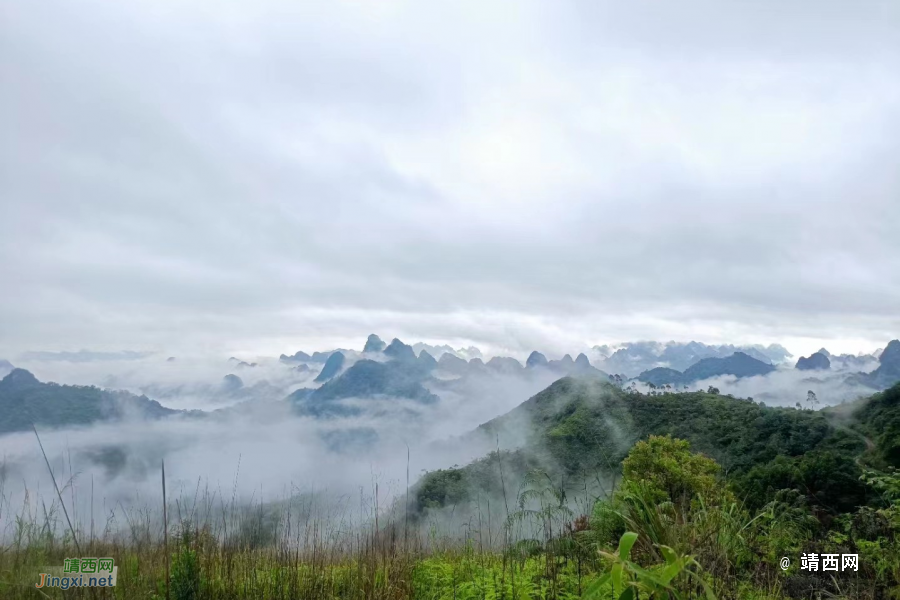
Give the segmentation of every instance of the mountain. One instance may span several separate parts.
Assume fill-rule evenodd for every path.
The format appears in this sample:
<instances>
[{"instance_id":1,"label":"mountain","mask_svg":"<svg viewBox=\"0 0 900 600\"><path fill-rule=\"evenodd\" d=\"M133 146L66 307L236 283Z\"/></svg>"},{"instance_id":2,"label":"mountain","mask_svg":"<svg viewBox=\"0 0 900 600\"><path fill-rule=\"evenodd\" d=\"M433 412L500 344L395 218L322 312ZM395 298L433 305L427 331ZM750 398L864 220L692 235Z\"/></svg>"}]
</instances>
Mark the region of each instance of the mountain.
<instances>
[{"instance_id":1,"label":"mountain","mask_svg":"<svg viewBox=\"0 0 900 600\"><path fill-rule=\"evenodd\" d=\"M584 353L579 353L576 358L574 362L575 367L579 369L585 369L592 366L589 359Z\"/></svg>"},{"instance_id":2,"label":"mountain","mask_svg":"<svg viewBox=\"0 0 900 600\"><path fill-rule=\"evenodd\" d=\"M869 387L876 389L884 389L891 386L900 381L900 341L895 339L888 343L878 358L879 365L875 370L868 374L862 373L857 374L848 379L848 381L860 383Z\"/></svg>"},{"instance_id":3,"label":"mountain","mask_svg":"<svg viewBox=\"0 0 900 600\"><path fill-rule=\"evenodd\" d=\"M467 361L452 354L448 353L443 353L438 361L438 368L443 371L450 374L459 375L465 374L468 370L469 365Z\"/></svg>"},{"instance_id":4,"label":"mountain","mask_svg":"<svg viewBox=\"0 0 900 600\"><path fill-rule=\"evenodd\" d=\"M480 358L476 357L469 360L468 363L470 369L474 372L483 372L486 368L484 361Z\"/></svg>"},{"instance_id":5,"label":"mountain","mask_svg":"<svg viewBox=\"0 0 900 600\"><path fill-rule=\"evenodd\" d=\"M294 355L290 356L283 354L280 355L280 360L283 362L309 362L312 360L311 356L306 353L302 351L297 351Z\"/></svg>"},{"instance_id":6,"label":"mountain","mask_svg":"<svg viewBox=\"0 0 900 600\"><path fill-rule=\"evenodd\" d=\"M170 400L177 402L183 401L186 396L195 401L199 400L210 405L248 403L263 401L271 402L283 399L285 392L283 385L273 384L265 380L259 380L250 385L246 385L242 378L233 373L225 375L217 385L204 382L179 383L175 384L162 382L140 385L138 389L141 394L163 402ZM308 368L304 363L290 369ZM116 384L112 382L106 387L111 387Z\"/></svg>"},{"instance_id":7,"label":"mountain","mask_svg":"<svg viewBox=\"0 0 900 600\"><path fill-rule=\"evenodd\" d=\"M318 415L333 414L358 414L358 409L349 409L338 401L347 399L403 398L426 404L438 402L438 397L430 392L422 385L423 375L421 368L415 361L392 360L386 363L365 359L356 362L342 374L314 390L303 388L291 394L287 399L294 404L301 413Z\"/></svg>"},{"instance_id":8,"label":"mountain","mask_svg":"<svg viewBox=\"0 0 900 600\"><path fill-rule=\"evenodd\" d=\"M631 377L657 367L664 367L683 371L705 358L726 358L737 352L741 352L763 363L782 362L792 354L776 343L768 346L756 345L749 346L719 345L709 345L699 342L680 343L672 341L664 344L656 342L632 342L624 344L597 365L606 371L625 374ZM595 346L594 350L602 356L611 350L608 346Z\"/></svg>"},{"instance_id":9,"label":"mountain","mask_svg":"<svg viewBox=\"0 0 900 600\"><path fill-rule=\"evenodd\" d=\"M636 377L640 381L658 386L668 384L681 385L713 377L725 375L733 375L739 377L747 377L766 374L774 371L775 367L751 357L742 352L736 352L727 358L705 358L686 369L683 373L673 369L662 367L657 367L643 372Z\"/></svg>"},{"instance_id":10,"label":"mountain","mask_svg":"<svg viewBox=\"0 0 900 600\"><path fill-rule=\"evenodd\" d=\"M437 368L438 362L429 352L422 350L419 355L417 359L417 365L421 368L423 372L429 372Z\"/></svg>"},{"instance_id":11,"label":"mountain","mask_svg":"<svg viewBox=\"0 0 900 600\"><path fill-rule=\"evenodd\" d=\"M637 380L646 383L659 387L668 384L683 385L685 381L684 375L679 371L664 367L658 367L642 372L637 378Z\"/></svg>"},{"instance_id":12,"label":"mountain","mask_svg":"<svg viewBox=\"0 0 900 600\"><path fill-rule=\"evenodd\" d=\"M331 355L341 350L333 350L326 352L314 352L310 358L311 362L325 363Z\"/></svg>"},{"instance_id":13,"label":"mountain","mask_svg":"<svg viewBox=\"0 0 900 600\"><path fill-rule=\"evenodd\" d=\"M511 374L519 374L524 368L520 362L514 358L508 357L503 357L495 356L486 363L486 367L490 368L502 373Z\"/></svg>"},{"instance_id":14,"label":"mountain","mask_svg":"<svg viewBox=\"0 0 900 600\"><path fill-rule=\"evenodd\" d=\"M528 357L525 364L526 368L533 368L539 366L547 366L548 362L547 358L541 353L537 351L533 351Z\"/></svg>"},{"instance_id":15,"label":"mountain","mask_svg":"<svg viewBox=\"0 0 900 600\"><path fill-rule=\"evenodd\" d=\"M555 481L569 481L573 491L581 486L585 474L604 473L613 478L623 459L635 443L652 435L668 435L689 441L693 449L718 461L739 492L752 493L754 507L766 504L777 489L795 487L811 504L851 511L865 500L866 492L857 458L900 445L900 400L894 407L884 407L897 422L889 441L876 440L877 449L870 451L862 433L849 429L842 420L860 409L842 405L848 416L830 412L768 407L750 401L702 392L650 395L629 391L607 383L575 378L562 378L506 414L489 421L464 438L464 442L509 450L502 454L495 452L466 466L427 473L414 489L418 509L443 505L448 499L459 504L474 498L479 489L495 491L501 459L508 486L526 471L540 466ZM796 471L797 478L768 484L765 478ZM835 482L826 484L824 475L811 475L804 481L804 472L825 474ZM893 391L900 399L900 386Z\"/></svg>"},{"instance_id":16,"label":"mountain","mask_svg":"<svg viewBox=\"0 0 900 600\"><path fill-rule=\"evenodd\" d=\"M887 467L900 468L900 382L883 392L875 394L869 398L857 401L848 406L839 406L828 409L837 413L850 413L850 426L861 433L869 440L870 450L875 456L877 466L883 468Z\"/></svg>"},{"instance_id":17,"label":"mountain","mask_svg":"<svg viewBox=\"0 0 900 600\"><path fill-rule=\"evenodd\" d=\"M775 370L774 366L756 359L742 352L736 352L727 358L709 358L701 360L684 371L683 375L686 382L697 381L723 375L733 375L739 377L747 377L767 374Z\"/></svg>"},{"instance_id":18,"label":"mountain","mask_svg":"<svg viewBox=\"0 0 900 600\"><path fill-rule=\"evenodd\" d=\"M830 361L832 369L845 370L853 369L858 370L862 370L866 369L871 370L871 366L878 363L878 358L873 354L861 354L857 355L847 354L839 355L827 355Z\"/></svg>"},{"instance_id":19,"label":"mountain","mask_svg":"<svg viewBox=\"0 0 900 600\"><path fill-rule=\"evenodd\" d=\"M85 425L101 421L118 420L128 417L156 419L184 412L166 408L145 396L138 396L125 392L108 391L92 386L73 386L39 382L30 372L23 369L14 369L0 381L0 433L30 430L32 424L54 427Z\"/></svg>"},{"instance_id":20,"label":"mountain","mask_svg":"<svg viewBox=\"0 0 900 600\"><path fill-rule=\"evenodd\" d=\"M548 366L552 369L558 370L562 372L568 373L574 370L575 364L573 359L569 354L565 354L562 359L558 360L553 360L549 361Z\"/></svg>"},{"instance_id":21,"label":"mountain","mask_svg":"<svg viewBox=\"0 0 900 600\"><path fill-rule=\"evenodd\" d=\"M828 370L832 366L828 356L820 351L810 355L809 357L800 357L797 362L795 368L799 370Z\"/></svg>"},{"instance_id":22,"label":"mountain","mask_svg":"<svg viewBox=\"0 0 900 600\"><path fill-rule=\"evenodd\" d=\"M16 368L8 361L4 359L0 359L0 378L4 377Z\"/></svg>"},{"instance_id":23,"label":"mountain","mask_svg":"<svg viewBox=\"0 0 900 600\"><path fill-rule=\"evenodd\" d=\"M221 385L222 392L229 393L242 389L244 385L242 380L239 376L232 374L226 374L223 378Z\"/></svg>"},{"instance_id":24,"label":"mountain","mask_svg":"<svg viewBox=\"0 0 900 600\"><path fill-rule=\"evenodd\" d=\"M330 355L326 361L321 371L314 381L317 382L323 382L331 379L340 372L345 362L345 357L343 353L338 351Z\"/></svg>"},{"instance_id":25,"label":"mountain","mask_svg":"<svg viewBox=\"0 0 900 600\"><path fill-rule=\"evenodd\" d=\"M386 347L383 351L384 355L396 360L407 361L414 361L417 357L411 346L405 344L395 337L389 346Z\"/></svg>"},{"instance_id":26,"label":"mountain","mask_svg":"<svg viewBox=\"0 0 900 600\"><path fill-rule=\"evenodd\" d=\"M426 351L434 357L438 359L445 354L450 354L457 357L462 357L464 352L462 349L458 350L453 349L450 345L445 344L436 346L421 342L418 342L411 345L414 351L418 356L424 351Z\"/></svg>"},{"instance_id":27,"label":"mountain","mask_svg":"<svg viewBox=\"0 0 900 600\"><path fill-rule=\"evenodd\" d=\"M878 358L880 351L870 354L860 353L855 355L851 354L843 354L837 355L831 354L828 350L823 347L816 352L828 357L831 369L840 370L847 370L851 369L860 370L871 370L872 365L878 362Z\"/></svg>"},{"instance_id":28,"label":"mountain","mask_svg":"<svg viewBox=\"0 0 900 600\"><path fill-rule=\"evenodd\" d=\"M386 345L384 341L377 335L373 333L368 336L366 343L364 347L363 352L370 353L380 352L384 350Z\"/></svg>"}]
</instances>

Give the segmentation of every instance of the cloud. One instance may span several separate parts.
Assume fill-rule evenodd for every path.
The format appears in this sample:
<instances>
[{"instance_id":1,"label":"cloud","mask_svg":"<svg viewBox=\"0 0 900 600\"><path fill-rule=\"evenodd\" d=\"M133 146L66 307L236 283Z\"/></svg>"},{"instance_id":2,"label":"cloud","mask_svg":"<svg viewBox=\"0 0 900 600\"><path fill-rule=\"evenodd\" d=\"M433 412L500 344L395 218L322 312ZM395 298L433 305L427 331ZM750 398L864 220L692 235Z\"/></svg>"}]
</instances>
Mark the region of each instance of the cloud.
<instances>
[{"instance_id":1,"label":"cloud","mask_svg":"<svg viewBox=\"0 0 900 600\"><path fill-rule=\"evenodd\" d=\"M158 421L126 421L52 430L38 427L43 444L74 520L88 524L91 511L99 524L114 513L122 526L125 512L156 509L160 501L160 464L165 459L169 496L190 502L198 486L207 501L229 503L233 495L240 505L299 497L314 491L328 494L333 505L341 497L359 498L360 489L370 490L378 481L383 507L404 495L407 469L414 484L422 471L467 463L485 454L492 446L457 439L482 423L509 410L548 385L556 377L547 372L509 375L486 371L469 379L431 384L442 400L429 406L403 398L366 398L341 400L366 409L357 415L318 420L294 415L288 403L266 398L201 417L176 417ZM184 364L147 360L73 363L54 361L39 363L42 369L61 375L63 379L107 377L134 389L149 380L172 391L165 403L175 407L220 408L221 402L197 402L204 383L217 382L228 365L194 361ZM0 435L0 509L23 506L27 490L33 500L51 502L55 494L34 434L30 432ZM245 385L264 376L276 387L285 385L291 371L288 365L268 364L241 372ZM12 533L0 525L0 538ZM96 498L91 498L90 487L96 483Z\"/></svg>"},{"instance_id":2,"label":"cloud","mask_svg":"<svg viewBox=\"0 0 900 600\"><path fill-rule=\"evenodd\" d=\"M729 343L782 342L795 352L871 350L897 334L900 297L900 244L892 226L899 216L900 13L888 2L727 5L697 1L672 6L606 3L464 2L440 7L409 2L253 3L190 1L176 4L92 2L76 7L57 1L3 4L0 27L0 125L6 133L0 143L0 277L3 281L1 353L78 349L277 354L293 347L343 347L374 330L414 339L524 354L537 347L560 352L631 339L692 339Z\"/></svg>"}]
</instances>

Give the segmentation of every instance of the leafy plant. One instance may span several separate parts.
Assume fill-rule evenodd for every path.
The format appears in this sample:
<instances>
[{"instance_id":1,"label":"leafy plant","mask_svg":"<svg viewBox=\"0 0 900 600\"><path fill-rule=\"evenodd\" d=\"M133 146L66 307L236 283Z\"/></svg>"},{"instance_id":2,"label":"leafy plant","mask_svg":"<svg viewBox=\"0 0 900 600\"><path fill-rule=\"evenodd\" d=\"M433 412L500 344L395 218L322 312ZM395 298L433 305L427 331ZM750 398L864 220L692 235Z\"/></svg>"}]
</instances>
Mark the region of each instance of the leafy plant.
<instances>
[{"instance_id":1,"label":"leafy plant","mask_svg":"<svg viewBox=\"0 0 900 600\"><path fill-rule=\"evenodd\" d=\"M687 591L699 587L703 590L708 600L715 600L716 596L700 574L702 570L698 562L691 555L681 555L668 546L660 545L659 550L664 559L662 564L646 569L630 559L631 551L638 539L638 533L627 532L621 536L616 554L600 551L601 556L610 562L609 571L586 590L585 598L589 600L605 597L605 588L608 584L619 600L631 600L642 595L654 600L681 600Z\"/></svg>"}]
</instances>

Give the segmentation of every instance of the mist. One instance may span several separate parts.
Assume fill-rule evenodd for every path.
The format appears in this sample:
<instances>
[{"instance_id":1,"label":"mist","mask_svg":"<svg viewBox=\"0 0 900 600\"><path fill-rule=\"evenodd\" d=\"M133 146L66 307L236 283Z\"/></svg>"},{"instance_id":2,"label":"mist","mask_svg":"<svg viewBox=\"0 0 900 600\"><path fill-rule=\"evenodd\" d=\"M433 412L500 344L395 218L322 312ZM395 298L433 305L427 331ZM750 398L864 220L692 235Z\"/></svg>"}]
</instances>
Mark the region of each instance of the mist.
<instances>
[{"instance_id":1,"label":"mist","mask_svg":"<svg viewBox=\"0 0 900 600\"><path fill-rule=\"evenodd\" d=\"M332 498L372 494L377 483L379 506L390 506L408 487L425 471L473 461L492 449L486 444L455 444L453 440L492 418L509 411L561 375L544 370L514 375L487 370L459 379L436 379L428 385L441 401L429 406L402 398L346 398L339 403L363 409L358 414L319 419L297 415L284 397L299 387L315 387L315 368L300 374L293 365L270 359L254 359L258 366L237 368L237 361L206 358L177 358L173 361L155 356L126 361L98 360L80 363L38 360L21 363L42 380L81 385L102 382L104 386L140 393L155 390L151 396L170 408L208 410L151 421L133 419L52 430L39 427L40 438L66 502L79 519L101 520L112 513L161 505L161 463L165 461L170 497L192 496L198 488L244 504L282 499L314 491ZM35 435L31 432L0 436L0 472L3 512L22 505L27 497L55 501L56 493ZM239 400L221 388L222 378L230 372L239 376L250 395ZM4 518L7 531L12 523ZM349 363L362 355L356 352Z\"/></svg>"},{"instance_id":2,"label":"mist","mask_svg":"<svg viewBox=\"0 0 900 600\"><path fill-rule=\"evenodd\" d=\"M688 390L707 390L710 386L717 388L722 394L731 395L737 398L751 398L755 401L764 403L768 406L793 407L799 402L803 408L822 408L846 403L873 394L876 390L848 380L849 376L860 369L846 369L831 371L803 371L790 368L780 368L768 374L749 377L739 377L728 375L706 379L688 384ZM806 401L809 390L814 392L818 402L815 406L809 406ZM646 387L639 384L639 388L646 392ZM676 386L679 390L684 386Z\"/></svg>"}]
</instances>

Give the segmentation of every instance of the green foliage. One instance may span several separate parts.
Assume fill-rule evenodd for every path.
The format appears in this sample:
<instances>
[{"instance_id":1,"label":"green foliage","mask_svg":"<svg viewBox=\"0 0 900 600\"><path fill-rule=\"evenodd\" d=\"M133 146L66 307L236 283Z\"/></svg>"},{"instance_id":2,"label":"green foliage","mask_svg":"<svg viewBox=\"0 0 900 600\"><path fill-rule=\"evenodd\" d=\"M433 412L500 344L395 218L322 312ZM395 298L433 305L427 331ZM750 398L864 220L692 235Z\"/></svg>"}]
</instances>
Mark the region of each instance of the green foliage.
<instances>
[{"instance_id":1,"label":"green foliage","mask_svg":"<svg viewBox=\"0 0 900 600\"><path fill-rule=\"evenodd\" d=\"M688 441L675 439L670 436L650 436L648 440L639 442L634 446L623 463L624 485L629 486L640 482L646 485L646 490L653 500L659 502L670 501L684 503L690 503L693 498L704 497L707 501L715 499L719 500L725 490L717 480L721 470L716 462L704 456L690 452L690 445Z\"/></svg>"},{"instance_id":2,"label":"green foliage","mask_svg":"<svg viewBox=\"0 0 900 600\"><path fill-rule=\"evenodd\" d=\"M871 447L870 452L873 465L883 468L889 466L900 468L900 382L892 387L867 399L853 404L850 408L851 414L850 426L870 440Z\"/></svg>"},{"instance_id":3,"label":"green foliage","mask_svg":"<svg viewBox=\"0 0 900 600\"><path fill-rule=\"evenodd\" d=\"M576 480L588 473L615 473L629 448L650 436L670 436L688 441L691 447L720 464L742 500L753 510L761 510L782 489L794 489L808 497L809 505L831 515L853 510L868 501L868 488L859 478L861 472L858 458L867 450L866 435L858 431L865 426L880 440L874 446L890 458L894 442L890 435L893 418L900 424L900 388L874 397L859 414L866 418L852 430L836 410L813 411L766 407L747 400L734 399L707 392L644 394L603 383L564 377L508 414L484 425L478 430L489 439L502 439L508 430L519 436L525 424L527 455L524 462L542 466L556 479ZM441 473L423 478L430 506L441 506L445 498L455 502L471 493L470 485L479 485L469 471L484 470L478 463L461 469L456 481ZM875 434L875 420L886 424L887 435ZM448 487L441 490L441 478ZM458 480L461 489L453 489Z\"/></svg>"},{"instance_id":4,"label":"green foliage","mask_svg":"<svg viewBox=\"0 0 900 600\"><path fill-rule=\"evenodd\" d=\"M493 452L463 468L456 467L436 470L424 474L414 490L416 508L420 510L445 506L452 506L472 501L473 493L480 492L500 498L508 492L511 502L514 492L511 482L519 480L540 467L538 460L532 454L521 451L513 452Z\"/></svg>"},{"instance_id":5,"label":"green foliage","mask_svg":"<svg viewBox=\"0 0 900 600\"><path fill-rule=\"evenodd\" d=\"M783 408L764 407L752 402L702 392L649 395L626 391L609 384L564 378L527 401L511 412L478 428L491 440L509 430L518 432L524 422L528 430L528 446L546 463L559 465L568 476L610 469L619 464L635 443L652 435L667 435L689 441L692 448L717 461L730 474L745 473L757 465L773 461L778 455L797 456L818 449L830 449L850 455L861 453L865 446L859 435L832 425L824 413Z\"/></svg>"},{"instance_id":6,"label":"green foliage","mask_svg":"<svg viewBox=\"0 0 900 600\"><path fill-rule=\"evenodd\" d=\"M856 460L850 456L831 450L818 450L796 457L778 456L773 461L755 467L744 475L735 477L735 486L750 508L759 508L771 501L779 490L790 489L803 493L810 504L833 514L851 511L867 502L867 484L860 479L862 472Z\"/></svg>"},{"instance_id":7,"label":"green foliage","mask_svg":"<svg viewBox=\"0 0 900 600\"><path fill-rule=\"evenodd\" d=\"M547 473L539 470L535 470L527 474L523 483L524 489L518 494L517 503L517 510L509 515L506 525L508 529L530 525L540 531L541 536L540 543L546 543L553 540L554 532L558 535L562 530L564 524L570 522L574 516L573 512L566 504L565 492L563 488L555 485Z\"/></svg>"},{"instance_id":8,"label":"green foliage","mask_svg":"<svg viewBox=\"0 0 900 600\"><path fill-rule=\"evenodd\" d=\"M595 535L595 538L601 546L611 546L625 533L626 529L625 519L620 512L620 504L611 499L601 498L593 505L590 523L591 528Z\"/></svg>"},{"instance_id":9,"label":"green foliage","mask_svg":"<svg viewBox=\"0 0 900 600\"><path fill-rule=\"evenodd\" d=\"M412 585L414 598L426 600L572 600L582 597L582 590L587 580L580 576L574 563L564 566L554 583L545 578L546 566L541 557L532 557L512 563L496 556L482 556L471 554L456 556L447 554L425 559L418 563L413 572Z\"/></svg>"},{"instance_id":10,"label":"green foliage","mask_svg":"<svg viewBox=\"0 0 900 600\"><path fill-rule=\"evenodd\" d=\"M184 527L181 536L179 550L172 556L171 569L171 595L174 600L196 600L200 595L201 582L198 555L193 542L195 537L189 527Z\"/></svg>"},{"instance_id":11,"label":"green foliage","mask_svg":"<svg viewBox=\"0 0 900 600\"><path fill-rule=\"evenodd\" d=\"M171 587L172 597L176 600L194 600L199 597L200 587L200 576L198 560L196 551L184 546L173 557L171 575Z\"/></svg>"},{"instance_id":12,"label":"green foliage","mask_svg":"<svg viewBox=\"0 0 900 600\"><path fill-rule=\"evenodd\" d=\"M589 600L610 597L605 586L610 588L613 597L622 600L631 600L644 596L651 599L666 600L679 600L683 598L694 597L693 590L697 587L701 588L709 600L715 600L715 595L700 573L703 569L692 556L680 554L668 546L659 546L660 553L664 558L664 563L646 569L630 559L631 551L638 539L638 533L627 532L622 535L616 553L600 552L610 563L609 572L589 587L584 597Z\"/></svg>"}]
</instances>

